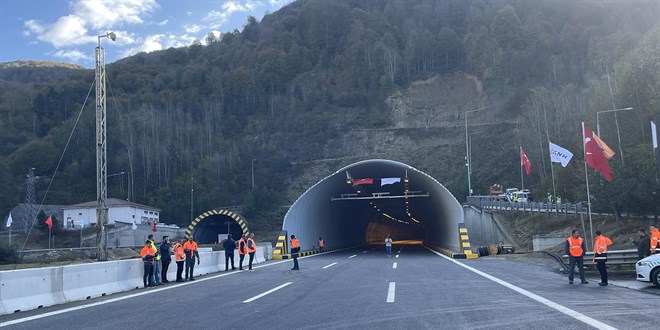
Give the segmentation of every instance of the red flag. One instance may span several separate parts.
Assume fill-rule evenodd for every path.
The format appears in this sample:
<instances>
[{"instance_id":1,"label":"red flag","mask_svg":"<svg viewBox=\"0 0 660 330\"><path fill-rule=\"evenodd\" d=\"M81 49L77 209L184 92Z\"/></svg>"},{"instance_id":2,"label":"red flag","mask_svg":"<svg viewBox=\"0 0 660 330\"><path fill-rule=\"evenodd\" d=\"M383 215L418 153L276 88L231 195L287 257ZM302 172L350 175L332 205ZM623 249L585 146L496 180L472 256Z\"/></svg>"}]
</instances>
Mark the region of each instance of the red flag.
<instances>
[{"instance_id":1,"label":"red flag","mask_svg":"<svg viewBox=\"0 0 660 330\"><path fill-rule=\"evenodd\" d=\"M53 225L52 218L52 217L50 214L45 222L46 225L47 223L48 228L51 229Z\"/></svg>"},{"instance_id":2,"label":"red flag","mask_svg":"<svg viewBox=\"0 0 660 330\"><path fill-rule=\"evenodd\" d=\"M531 171L531 163L524 151L522 147L520 147L521 159L521 166L524 166L526 174L526 175L530 175Z\"/></svg>"},{"instance_id":3,"label":"red flag","mask_svg":"<svg viewBox=\"0 0 660 330\"><path fill-rule=\"evenodd\" d=\"M157 231L156 225L154 221L154 223L152 227L152 231L155 232Z\"/></svg>"},{"instance_id":4,"label":"red flag","mask_svg":"<svg viewBox=\"0 0 660 330\"><path fill-rule=\"evenodd\" d=\"M373 179L371 178L365 178L363 179L358 179L354 181L353 182L352 186L354 187L358 185L369 184L373 184Z\"/></svg>"},{"instance_id":5,"label":"red flag","mask_svg":"<svg viewBox=\"0 0 660 330\"><path fill-rule=\"evenodd\" d=\"M583 140L585 155L585 160L588 166L594 169L600 173L608 182L611 182L615 174L612 171L602 150L593 136L593 135L583 123L583 132L584 140Z\"/></svg>"}]
</instances>

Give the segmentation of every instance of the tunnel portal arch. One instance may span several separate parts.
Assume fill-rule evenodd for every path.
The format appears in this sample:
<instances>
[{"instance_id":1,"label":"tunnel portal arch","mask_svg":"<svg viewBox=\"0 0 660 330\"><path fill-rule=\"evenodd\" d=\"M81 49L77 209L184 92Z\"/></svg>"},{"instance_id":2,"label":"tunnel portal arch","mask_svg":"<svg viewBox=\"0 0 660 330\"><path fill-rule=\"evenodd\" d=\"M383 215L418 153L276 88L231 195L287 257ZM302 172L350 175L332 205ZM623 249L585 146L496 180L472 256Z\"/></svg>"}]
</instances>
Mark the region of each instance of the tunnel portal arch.
<instances>
[{"instance_id":1,"label":"tunnel portal arch","mask_svg":"<svg viewBox=\"0 0 660 330\"><path fill-rule=\"evenodd\" d=\"M322 237L328 246L335 247L359 245L369 241L382 241L387 232L392 233L393 240L413 238L419 238L427 244L453 251L459 251L459 224L464 222L462 207L450 191L431 176L409 165L396 161L381 159L372 159L354 163L340 169L321 180L304 192L290 207L284 218L282 229L289 234L297 235L303 249L309 249L316 245L318 238ZM397 233L407 237L397 237ZM416 235L421 237L410 237Z\"/></svg>"},{"instance_id":2,"label":"tunnel portal arch","mask_svg":"<svg viewBox=\"0 0 660 330\"><path fill-rule=\"evenodd\" d=\"M210 244L218 241L218 234L224 234L231 233L234 239L238 239L240 235L247 236L249 232L248 224L244 217L234 211L219 209L205 212L196 217L193 221L187 228L185 233L187 238L192 236L197 243L204 244Z\"/></svg>"}]
</instances>

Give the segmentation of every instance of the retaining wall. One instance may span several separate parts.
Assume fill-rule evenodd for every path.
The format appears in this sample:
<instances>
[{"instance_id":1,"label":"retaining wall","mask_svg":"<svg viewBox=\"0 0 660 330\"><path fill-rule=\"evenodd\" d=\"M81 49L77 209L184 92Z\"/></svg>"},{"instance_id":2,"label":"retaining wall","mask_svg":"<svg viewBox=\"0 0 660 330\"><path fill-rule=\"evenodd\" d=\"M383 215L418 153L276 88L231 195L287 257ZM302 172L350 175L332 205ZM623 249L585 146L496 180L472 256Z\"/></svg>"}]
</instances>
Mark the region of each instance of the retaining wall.
<instances>
[{"instance_id":1,"label":"retaining wall","mask_svg":"<svg viewBox=\"0 0 660 330\"><path fill-rule=\"evenodd\" d=\"M39 268L18 270L0 271L0 315L39 308L69 302L93 298L115 293L137 289L143 286L143 263L141 259L130 259L128 260L101 262L86 264ZM200 265L195 265L194 276L204 275L224 270L225 255L224 251L210 252L200 251ZM266 246L257 246L257 250L254 263L260 263L271 259L272 247L270 251ZM168 279L172 281L176 279L176 264L173 260L168 269ZM238 263L238 254L235 252L235 263Z\"/></svg>"}]
</instances>

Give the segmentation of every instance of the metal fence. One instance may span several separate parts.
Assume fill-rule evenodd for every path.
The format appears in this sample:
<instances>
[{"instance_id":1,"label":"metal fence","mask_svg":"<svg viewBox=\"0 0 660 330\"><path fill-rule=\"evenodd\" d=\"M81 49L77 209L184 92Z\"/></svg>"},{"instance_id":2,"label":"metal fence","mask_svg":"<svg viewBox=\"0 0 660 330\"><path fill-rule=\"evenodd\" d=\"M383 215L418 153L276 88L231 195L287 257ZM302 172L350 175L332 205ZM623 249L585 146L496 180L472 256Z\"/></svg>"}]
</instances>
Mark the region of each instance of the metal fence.
<instances>
[{"instance_id":1,"label":"metal fence","mask_svg":"<svg viewBox=\"0 0 660 330\"><path fill-rule=\"evenodd\" d=\"M583 203L559 203L537 202L510 202L494 196L469 196L467 199L467 204L481 209L513 211L536 213L552 213L575 214L575 215L588 212L587 205Z\"/></svg>"}]
</instances>

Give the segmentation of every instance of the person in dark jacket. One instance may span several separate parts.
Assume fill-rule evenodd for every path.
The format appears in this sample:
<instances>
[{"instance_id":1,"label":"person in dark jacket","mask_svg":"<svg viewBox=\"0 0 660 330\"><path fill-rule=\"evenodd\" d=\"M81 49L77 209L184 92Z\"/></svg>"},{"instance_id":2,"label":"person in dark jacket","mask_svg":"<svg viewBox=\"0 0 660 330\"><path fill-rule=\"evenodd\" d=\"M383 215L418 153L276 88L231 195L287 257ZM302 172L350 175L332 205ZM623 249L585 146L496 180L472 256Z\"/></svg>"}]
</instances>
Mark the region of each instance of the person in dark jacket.
<instances>
[{"instance_id":1,"label":"person in dark jacket","mask_svg":"<svg viewBox=\"0 0 660 330\"><path fill-rule=\"evenodd\" d=\"M234 256L234 252L236 248L236 244L234 240L233 239L231 233L230 235L229 233L227 238L223 243L224 252L225 256L225 271L228 271L229 259L231 259L231 269L235 271Z\"/></svg>"},{"instance_id":2,"label":"person in dark jacket","mask_svg":"<svg viewBox=\"0 0 660 330\"><path fill-rule=\"evenodd\" d=\"M171 262L171 248L168 236L164 236L163 241L159 247L160 251L161 259L161 275L162 283L170 283L167 279L167 274L169 265Z\"/></svg>"},{"instance_id":3,"label":"person in dark jacket","mask_svg":"<svg viewBox=\"0 0 660 330\"><path fill-rule=\"evenodd\" d=\"M646 257L650 256L650 237L646 235L645 230L640 228L637 232L639 236L638 240L631 239L637 248L638 252L638 257L640 260Z\"/></svg>"}]
</instances>

